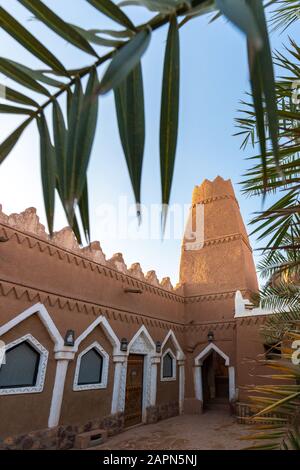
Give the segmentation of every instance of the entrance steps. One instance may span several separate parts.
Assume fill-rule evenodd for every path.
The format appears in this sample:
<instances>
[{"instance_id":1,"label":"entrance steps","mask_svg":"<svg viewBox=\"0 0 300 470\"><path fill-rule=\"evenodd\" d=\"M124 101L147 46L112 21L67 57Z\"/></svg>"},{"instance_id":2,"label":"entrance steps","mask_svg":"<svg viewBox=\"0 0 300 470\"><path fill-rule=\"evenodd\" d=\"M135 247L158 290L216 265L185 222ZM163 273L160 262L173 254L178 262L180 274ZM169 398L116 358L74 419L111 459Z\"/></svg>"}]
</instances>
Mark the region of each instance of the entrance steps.
<instances>
[{"instance_id":1,"label":"entrance steps","mask_svg":"<svg viewBox=\"0 0 300 470\"><path fill-rule=\"evenodd\" d=\"M228 399L224 398L216 398L209 400L204 406L204 412L207 411L222 411L230 413L230 405Z\"/></svg>"}]
</instances>

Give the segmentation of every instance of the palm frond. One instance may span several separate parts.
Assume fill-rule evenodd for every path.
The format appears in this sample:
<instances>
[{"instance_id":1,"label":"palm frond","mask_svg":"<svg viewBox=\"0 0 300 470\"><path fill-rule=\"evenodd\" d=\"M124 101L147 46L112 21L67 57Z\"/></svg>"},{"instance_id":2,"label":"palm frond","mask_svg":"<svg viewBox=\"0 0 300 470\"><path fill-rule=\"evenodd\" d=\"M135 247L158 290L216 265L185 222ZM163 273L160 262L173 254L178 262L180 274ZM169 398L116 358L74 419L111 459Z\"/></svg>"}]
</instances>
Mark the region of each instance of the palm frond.
<instances>
[{"instance_id":1,"label":"palm frond","mask_svg":"<svg viewBox=\"0 0 300 470\"><path fill-rule=\"evenodd\" d=\"M154 31L165 25L169 25L170 34L167 43L163 84L160 141L160 158L162 203L168 204L170 198L178 134L179 76L179 45L180 39L179 28L202 15L223 16L242 31L247 36L252 90L256 97L254 114L261 122L263 118L262 102L270 123L268 136L277 172L279 163L278 146L277 105L275 97L274 75L267 24L264 9L269 2L261 0L161 0L132 0L118 4L111 0L88 0L84 2L96 15L108 17L116 27L108 30L93 27L85 28L70 23L40 0L19 0L23 7L49 30L84 54L85 63L72 68L59 60L57 52L37 38L6 9L0 6L0 26L43 64L37 70L10 58L0 57L0 72L22 88L20 92L13 86L7 90L6 102L0 106L0 112L16 115L24 114L26 119L0 146L0 163L6 159L29 124L35 121L38 125L41 142L47 140L48 153L41 155L45 207L50 234L52 230L55 192L59 195L69 223L79 240L79 225L74 213L79 214L85 233L89 238L88 204L86 196L87 172L97 128L98 104L99 94L114 90L117 100L119 132L136 201L140 205L140 190L144 145L144 116L142 111L132 127L124 124L124 118L130 117L130 105L143 97L141 90L141 79L135 73L149 44ZM156 15L139 25L135 25L124 8L131 4L143 6ZM259 137L262 150L266 148L266 136L262 131ZM106 62L108 66L101 79L98 71ZM52 105L55 111L51 120L47 111ZM51 165L49 158L50 152L54 159L59 165ZM37 92L41 98L31 99L32 92ZM61 98L66 98L67 108L62 107ZM266 165L267 155L263 152L262 163ZM141 111L145 106L141 102ZM122 89L122 100L119 93ZM131 135L138 132L139 136Z\"/></svg>"}]
</instances>

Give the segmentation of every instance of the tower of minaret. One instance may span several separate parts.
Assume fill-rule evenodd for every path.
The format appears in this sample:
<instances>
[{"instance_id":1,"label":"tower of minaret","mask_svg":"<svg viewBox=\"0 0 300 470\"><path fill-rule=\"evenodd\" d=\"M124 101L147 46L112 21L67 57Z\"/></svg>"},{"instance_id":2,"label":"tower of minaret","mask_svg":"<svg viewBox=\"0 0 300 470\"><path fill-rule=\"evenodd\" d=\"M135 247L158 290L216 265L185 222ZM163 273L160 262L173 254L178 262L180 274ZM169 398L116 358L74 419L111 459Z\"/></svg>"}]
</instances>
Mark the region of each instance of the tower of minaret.
<instances>
[{"instance_id":1,"label":"tower of minaret","mask_svg":"<svg viewBox=\"0 0 300 470\"><path fill-rule=\"evenodd\" d=\"M213 181L204 180L201 185L194 188L192 199L193 223L193 230L195 230L195 212L198 205L202 205L202 225L204 222L203 241L201 246L195 245L196 250L187 238L183 238L180 268L180 282L185 284L185 295L199 295L231 292L239 290L250 294L258 290L257 277L252 252L247 233L231 181L218 177Z\"/></svg>"}]
</instances>

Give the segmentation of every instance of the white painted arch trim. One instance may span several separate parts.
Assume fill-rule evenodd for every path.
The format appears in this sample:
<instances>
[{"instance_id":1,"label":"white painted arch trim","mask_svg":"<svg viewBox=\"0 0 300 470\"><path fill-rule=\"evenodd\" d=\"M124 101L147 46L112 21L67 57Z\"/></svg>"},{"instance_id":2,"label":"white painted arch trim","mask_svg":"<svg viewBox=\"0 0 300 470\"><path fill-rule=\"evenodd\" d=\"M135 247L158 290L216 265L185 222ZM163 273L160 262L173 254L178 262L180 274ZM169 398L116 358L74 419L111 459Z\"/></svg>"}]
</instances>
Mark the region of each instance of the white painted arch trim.
<instances>
[{"instance_id":1,"label":"white painted arch trim","mask_svg":"<svg viewBox=\"0 0 300 470\"><path fill-rule=\"evenodd\" d=\"M152 362L152 358L156 356L156 348L155 343L144 324L143 324L133 337L128 346L128 355L131 353L144 355L143 389L142 408L142 421L146 423L147 413L147 408L153 404L151 397L156 396L157 380L157 364ZM127 369L126 374L127 376Z\"/></svg>"},{"instance_id":2,"label":"white painted arch trim","mask_svg":"<svg viewBox=\"0 0 300 470\"><path fill-rule=\"evenodd\" d=\"M109 355L98 342L94 342L84 350L78 355L75 372L73 386L73 390L76 391L92 390L103 389L107 388L108 377L109 361ZM82 357L92 349L97 350L103 359L102 373L101 382L96 384L91 384L79 385L78 382L81 363Z\"/></svg>"},{"instance_id":3,"label":"white painted arch trim","mask_svg":"<svg viewBox=\"0 0 300 470\"><path fill-rule=\"evenodd\" d=\"M146 408L154 404L155 406L157 382L157 359L159 362L159 356L156 352L156 347L154 342L146 327L142 325L129 342L127 351L124 356L119 356L115 369L114 391L112 405L112 412L120 411L124 411L125 407L126 384L127 374L127 362L129 354L139 354L144 356L143 392L142 411L142 421L146 422Z\"/></svg>"},{"instance_id":4,"label":"white painted arch trim","mask_svg":"<svg viewBox=\"0 0 300 470\"><path fill-rule=\"evenodd\" d=\"M25 394L40 393L43 391L46 374L47 365L49 353L39 342L39 341L30 334L28 334L21 337L6 345L5 350L7 352L12 348L21 344L24 342L28 342L38 353L40 355L39 366L35 386L29 387L12 388L8 388L0 389L0 395L14 395ZM0 369L1 371L1 364Z\"/></svg>"},{"instance_id":5,"label":"white painted arch trim","mask_svg":"<svg viewBox=\"0 0 300 470\"><path fill-rule=\"evenodd\" d=\"M79 346L83 340L87 338L88 335L93 331L100 325L103 327L104 331L113 347L113 354L118 355L122 354L120 350L120 341L107 320L104 316L99 316L75 341L74 348L74 352L77 352Z\"/></svg>"},{"instance_id":6,"label":"white painted arch trim","mask_svg":"<svg viewBox=\"0 0 300 470\"><path fill-rule=\"evenodd\" d=\"M125 383L126 381L126 365L123 364L127 356L120 349L120 341L108 321L105 317L101 315L95 319L95 320L75 341L74 347L74 351L77 352L79 347L83 340L85 340L91 332L95 330L100 324L113 347L113 356L115 364L114 375L113 390L111 408L111 413L113 414L119 411L123 411L124 407L123 402L125 402L125 388L124 391L124 399L123 397L123 393L120 388L123 386L124 388L124 373L125 375ZM108 373L108 365L107 367L107 375Z\"/></svg>"},{"instance_id":7,"label":"white painted arch trim","mask_svg":"<svg viewBox=\"0 0 300 470\"><path fill-rule=\"evenodd\" d=\"M149 345L147 349L145 348L143 353L142 354L152 353L154 356L156 353L156 347L155 343L152 338L145 325L142 325L138 331L135 334L131 340L128 345L127 355L129 355L133 348L134 343L136 342L138 338L142 337L144 334L144 336L149 343Z\"/></svg>"},{"instance_id":8,"label":"white painted arch trim","mask_svg":"<svg viewBox=\"0 0 300 470\"><path fill-rule=\"evenodd\" d=\"M0 337L9 331L28 318L35 314L39 317L41 321L44 325L48 332L52 340L55 345L55 350L63 349L64 345L64 341L59 331L55 325L45 306L41 303L37 303L30 307L21 313L5 324L0 327Z\"/></svg>"},{"instance_id":9,"label":"white painted arch trim","mask_svg":"<svg viewBox=\"0 0 300 470\"><path fill-rule=\"evenodd\" d=\"M207 345L205 349L201 351L195 359L195 363L196 367L198 365L202 366L203 362L206 358L211 352L213 350L217 352L225 361L225 365L229 367L230 362L230 358L219 348L212 342L211 343Z\"/></svg>"},{"instance_id":10,"label":"white painted arch trim","mask_svg":"<svg viewBox=\"0 0 300 470\"><path fill-rule=\"evenodd\" d=\"M230 365L230 358L219 348L213 343L210 343L201 351L195 359L194 377L195 389L195 395L198 400L203 401L203 391L202 370L202 366L204 361L211 351L215 351L225 360L225 364L228 368L229 386L229 401L231 402L236 399L235 376L235 367Z\"/></svg>"},{"instance_id":11,"label":"white painted arch trim","mask_svg":"<svg viewBox=\"0 0 300 470\"><path fill-rule=\"evenodd\" d=\"M163 354L161 360L161 373L160 377L161 381L165 382L176 381L177 376L176 371L177 373L177 363L176 358L174 354L170 348L168 348ZM167 354L169 354L172 358L172 371L173 373L172 377L164 377L163 374L163 367L164 359Z\"/></svg>"},{"instance_id":12,"label":"white painted arch trim","mask_svg":"<svg viewBox=\"0 0 300 470\"><path fill-rule=\"evenodd\" d=\"M169 330L163 342L161 348L163 352L164 347L170 338L174 344L176 351L177 360L183 360L185 359L185 355L174 333L172 330Z\"/></svg>"},{"instance_id":13,"label":"white painted arch trim","mask_svg":"<svg viewBox=\"0 0 300 470\"><path fill-rule=\"evenodd\" d=\"M185 355L176 337L175 333L171 330L169 330L162 344L162 351L170 338L175 347L176 351L177 360L179 363L179 403L180 413L184 412L183 411L183 406L185 394L185 368L184 363L185 359ZM161 377L162 375L162 363L161 365ZM177 373L177 366L175 369Z\"/></svg>"}]
</instances>

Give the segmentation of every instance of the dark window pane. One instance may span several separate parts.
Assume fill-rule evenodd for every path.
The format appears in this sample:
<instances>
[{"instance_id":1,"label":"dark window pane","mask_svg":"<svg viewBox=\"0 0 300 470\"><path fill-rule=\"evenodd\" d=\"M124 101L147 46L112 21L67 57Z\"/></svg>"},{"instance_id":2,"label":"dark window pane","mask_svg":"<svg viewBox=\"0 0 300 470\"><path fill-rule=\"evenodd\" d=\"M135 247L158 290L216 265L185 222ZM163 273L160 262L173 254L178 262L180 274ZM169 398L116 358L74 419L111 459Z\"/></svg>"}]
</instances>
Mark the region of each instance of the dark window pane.
<instances>
[{"instance_id":1,"label":"dark window pane","mask_svg":"<svg viewBox=\"0 0 300 470\"><path fill-rule=\"evenodd\" d=\"M102 379L103 358L101 354L98 353L96 349L92 349L82 356L80 366L78 381L78 385L82 385L97 384L101 383Z\"/></svg>"},{"instance_id":2,"label":"dark window pane","mask_svg":"<svg viewBox=\"0 0 300 470\"><path fill-rule=\"evenodd\" d=\"M172 356L168 353L164 356L163 361L163 377L165 378L169 378L173 377L173 360Z\"/></svg>"},{"instance_id":3,"label":"dark window pane","mask_svg":"<svg viewBox=\"0 0 300 470\"><path fill-rule=\"evenodd\" d=\"M17 388L31 386L35 386L36 384L38 370L40 358L40 354L27 342L24 342L6 351L6 364L3 364L0 369L0 388Z\"/></svg>"}]
</instances>

